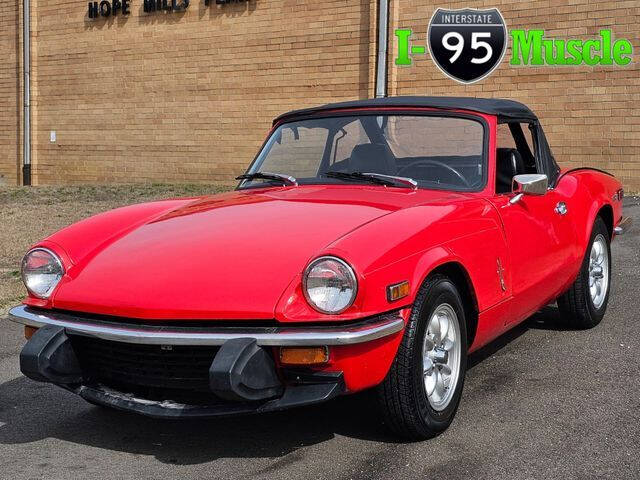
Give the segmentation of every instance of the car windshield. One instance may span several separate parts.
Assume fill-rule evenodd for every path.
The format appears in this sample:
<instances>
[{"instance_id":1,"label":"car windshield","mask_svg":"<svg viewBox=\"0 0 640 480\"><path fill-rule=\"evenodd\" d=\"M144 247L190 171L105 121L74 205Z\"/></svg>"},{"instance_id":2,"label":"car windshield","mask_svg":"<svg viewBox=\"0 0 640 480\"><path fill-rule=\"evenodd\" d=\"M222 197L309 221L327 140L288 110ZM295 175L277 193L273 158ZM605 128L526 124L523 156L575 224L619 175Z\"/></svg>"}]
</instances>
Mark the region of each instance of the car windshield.
<instances>
[{"instance_id":1,"label":"car windshield","mask_svg":"<svg viewBox=\"0 0 640 480\"><path fill-rule=\"evenodd\" d=\"M273 132L240 184L240 189L270 184L366 183L404 187L412 185L394 177L412 178L418 187L466 191L480 190L486 183L485 135L482 120L453 114L405 115L381 115L338 116L296 121L282 124Z\"/></svg>"}]
</instances>

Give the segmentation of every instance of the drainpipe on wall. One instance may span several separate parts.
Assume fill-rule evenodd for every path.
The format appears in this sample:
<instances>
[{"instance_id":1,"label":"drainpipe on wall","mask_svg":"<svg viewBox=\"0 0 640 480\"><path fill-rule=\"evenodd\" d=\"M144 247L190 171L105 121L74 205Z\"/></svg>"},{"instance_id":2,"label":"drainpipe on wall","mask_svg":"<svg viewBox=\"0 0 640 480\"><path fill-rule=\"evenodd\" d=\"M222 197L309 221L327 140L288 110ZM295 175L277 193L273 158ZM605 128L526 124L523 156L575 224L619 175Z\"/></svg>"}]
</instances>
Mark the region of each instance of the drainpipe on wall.
<instances>
[{"instance_id":1,"label":"drainpipe on wall","mask_svg":"<svg viewBox=\"0 0 640 480\"><path fill-rule=\"evenodd\" d=\"M23 124L23 185L27 186L31 185L31 145L30 122L30 0L23 0L23 101L24 105Z\"/></svg>"},{"instance_id":2,"label":"drainpipe on wall","mask_svg":"<svg viewBox=\"0 0 640 480\"><path fill-rule=\"evenodd\" d=\"M387 97L387 59L388 37L388 22L389 0L378 0L378 23L377 27L378 31L377 52L376 80L375 83L375 94L376 98Z\"/></svg>"}]
</instances>

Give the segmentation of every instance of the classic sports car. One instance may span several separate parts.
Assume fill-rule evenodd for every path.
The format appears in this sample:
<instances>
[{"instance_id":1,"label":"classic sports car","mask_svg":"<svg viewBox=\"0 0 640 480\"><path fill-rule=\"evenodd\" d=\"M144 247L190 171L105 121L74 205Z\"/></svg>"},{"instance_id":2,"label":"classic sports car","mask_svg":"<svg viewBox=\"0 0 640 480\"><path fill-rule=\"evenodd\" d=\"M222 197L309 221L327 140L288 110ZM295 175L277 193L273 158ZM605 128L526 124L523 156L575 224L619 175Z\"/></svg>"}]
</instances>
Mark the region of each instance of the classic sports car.
<instances>
[{"instance_id":1,"label":"classic sports car","mask_svg":"<svg viewBox=\"0 0 640 480\"><path fill-rule=\"evenodd\" d=\"M156 417L196 417L278 410L317 402L375 387L384 421L396 434L415 439L432 437L448 427L460 402L468 355L556 299L563 319L576 329L596 326L605 314L612 280L610 241L630 225L622 215L622 185L612 175L591 168L559 169L537 118L525 105L509 100L462 98L399 97L341 103L291 112L278 117L260 151L234 192L219 195L160 201L131 206L94 216L56 233L28 250L21 268L28 295L23 305L11 309L10 318L25 325L26 342L20 357L22 373L35 380L55 383L92 403Z\"/></svg>"}]
</instances>

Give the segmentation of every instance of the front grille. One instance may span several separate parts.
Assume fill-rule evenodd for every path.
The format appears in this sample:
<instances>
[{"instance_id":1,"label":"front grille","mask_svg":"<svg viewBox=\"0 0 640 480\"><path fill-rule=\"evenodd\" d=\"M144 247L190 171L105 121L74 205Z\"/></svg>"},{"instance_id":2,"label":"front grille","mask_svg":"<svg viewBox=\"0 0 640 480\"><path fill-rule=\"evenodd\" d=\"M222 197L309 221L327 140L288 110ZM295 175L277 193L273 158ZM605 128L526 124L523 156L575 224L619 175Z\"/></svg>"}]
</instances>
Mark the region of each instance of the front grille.
<instances>
[{"instance_id":1,"label":"front grille","mask_svg":"<svg viewBox=\"0 0 640 480\"><path fill-rule=\"evenodd\" d=\"M70 335L72 345L83 371L83 375L87 383L101 384L119 391L152 400L171 400L182 403L211 404L222 403L209 390L209 368L219 348L215 346L166 346L123 343L75 335Z\"/></svg>"}]
</instances>

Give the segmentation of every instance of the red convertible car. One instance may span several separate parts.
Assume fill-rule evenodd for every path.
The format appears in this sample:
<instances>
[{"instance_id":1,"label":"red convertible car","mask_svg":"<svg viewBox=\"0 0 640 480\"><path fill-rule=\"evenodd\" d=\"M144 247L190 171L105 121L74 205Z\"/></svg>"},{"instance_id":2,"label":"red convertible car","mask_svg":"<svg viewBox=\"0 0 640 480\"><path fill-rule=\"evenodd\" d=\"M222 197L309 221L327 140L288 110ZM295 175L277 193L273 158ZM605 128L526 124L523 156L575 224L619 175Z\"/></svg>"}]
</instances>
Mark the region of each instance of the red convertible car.
<instances>
[{"instance_id":1,"label":"red convertible car","mask_svg":"<svg viewBox=\"0 0 640 480\"><path fill-rule=\"evenodd\" d=\"M557 165L536 115L523 104L507 100L464 98L396 97L334 104L291 112L278 117L258 154L234 192L198 198L173 199L130 206L91 217L54 234L31 248L23 260L22 273L29 297L10 311L10 318L25 325L26 344L20 356L21 371L30 378L59 385L92 403L156 417L197 417L276 410L324 401L336 396L376 387L383 420L396 434L415 439L432 437L448 427L461 399L467 356L556 299L563 320L577 329L596 326L605 314L612 280L610 242L630 225L622 215L622 186L612 175L588 167L562 171Z\"/></svg>"}]
</instances>

